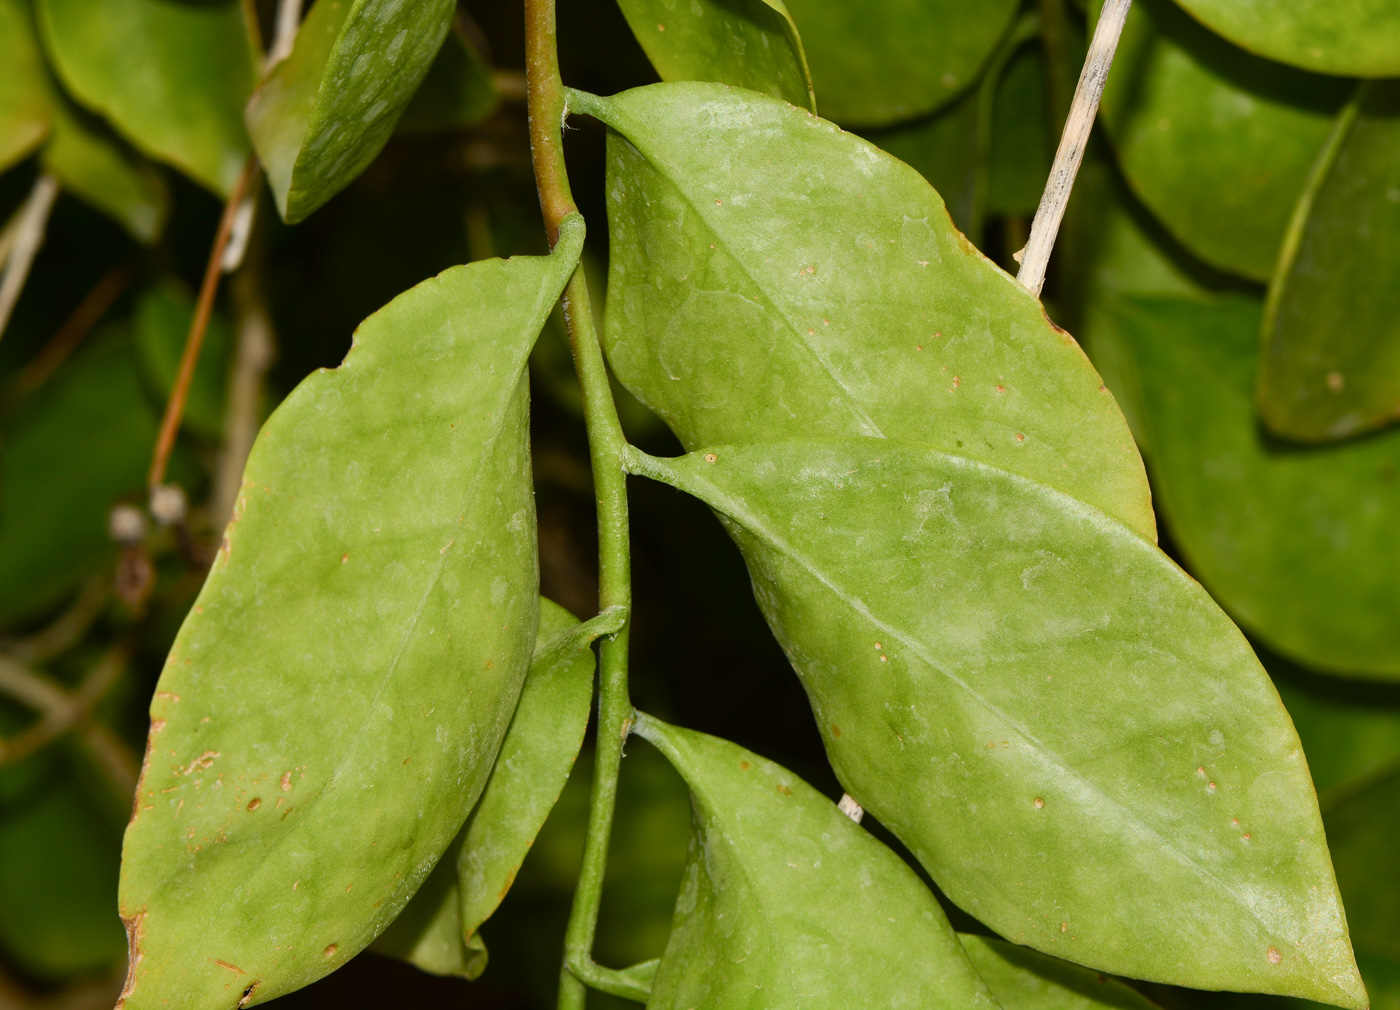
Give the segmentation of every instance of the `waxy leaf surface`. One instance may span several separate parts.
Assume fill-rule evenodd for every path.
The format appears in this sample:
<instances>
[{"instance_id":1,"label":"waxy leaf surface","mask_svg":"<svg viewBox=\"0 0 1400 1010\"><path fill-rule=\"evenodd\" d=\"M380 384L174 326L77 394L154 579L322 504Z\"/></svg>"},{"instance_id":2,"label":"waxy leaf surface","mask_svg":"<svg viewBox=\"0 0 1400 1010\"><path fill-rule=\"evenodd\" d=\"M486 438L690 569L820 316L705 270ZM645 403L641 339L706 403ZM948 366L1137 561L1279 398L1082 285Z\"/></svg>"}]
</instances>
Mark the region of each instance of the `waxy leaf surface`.
<instances>
[{"instance_id":1,"label":"waxy leaf surface","mask_svg":"<svg viewBox=\"0 0 1400 1010\"><path fill-rule=\"evenodd\" d=\"M1240 632L1201 589L1148 540L1102 512L1023 477L905 441L852 439L717 447L672 461L637 456L633 467L699 497L718 512L747 559L757 599L809 694L834 770L850 794L904 842L953 901L1006 938L1105 971L1180 985L1301 995L1364 1008L1315 800L1297 736L1270 682Z\"/></svg>"},{"instance_id":2,"label":"waxy leaf surface","mask_svg":"<svg viewBox=\"0 0 1400 1010\"><path fill-rule=\"evenodd\" d=\"M1285 4L1274 0L1176 0L1179 4L1213 31L1252 52L1268 58L1318 72L1350 76L1379 77L1400 75L1400 7L1391 0L1290 0Z\"/></svg>"},{"instance_id":3,"label":"waxy leaf surface","mask_svg":"<svg viewBox=\"0 0 1400 1010\"><path fill-rule=\"evenodd\" d=\"M475 981L487 967L489 957L484 941L478 933L466 938L462 929L461 894L457 879L456 864L462 836L459 834L401 913L371 944L370 951L405 961L430 974L460 977Z\"/></svg>"},{"instance_id":4,"label":"waxy leaf surface","mask_svg":"<svg viewBox=\"0 0 1400 1010\"><path fill-rule=\"evenodd\" d=\"M301 221L356 178L380 152L429 69L450 26L456 5L450 0L324 0L313 7L299 30L292 54L272 69L247 106L247 124L281 216L289 223Z\"/></svg>"},{"instance_id":5,"label":"waxy leaf surface","mask_svg":"<svg viewBox=\"0 0 1400 1010\"><path fill-rule=\"evenodd\" d=\"M1013 0L864 0L860 4L841 0L785 0L801 34L820 110L828 118L851 125L886 126L928 113L948 103L973 82L1008 27L1019 5Z\"/></svg>"},{"instance_id":6,"label":"waxy leaf surface","mask_svg":"<svg viewBox=\"0 0 1400 1010\"><path fill-rule=\"evenodd\" d=\"M1178 240L1208 263L1256 280L1267 280L1273 271L1293 207L1330 132L1335 115L1348 96L1349 82L1308 73L1250 55L1211 33L1168 0L1138 0L1129 16L1103 97L1102 118L1116 149L1122 169L1134 191Z\"/></svg>"},{"instance_id":7,"label":"waxy leaf surface","mask_svg":"<svg viewBox=\"0 0 1400 1010\"><path fill-rule=\"evenodd\" d=\"M1299 441L1316 442L1352 435L1400 418L1400 215L1400 83L1386 82L1368 86L1338 128L1327 157L1298 207L1288 247L1274 278L1265 315L1257 381L1257 399L1261 416L1274 432Z\"/></svg>"},{"instance_id":8,"label":"waxy leaf surface","mask_svg":"<svg viewBox=\"0 0 1400 1010\"><path fill-rule=\"evenodd\" d=\"M0 173L22 159L39 145L48 133L51 119L46 73L35 35L29 0L0 0L0 52L5 56L0 62Z\"/></svg>"},{"instance_id":9,"label":"waxy leaf surface","mask_svg":"<svg viewBox=\"0 0 1400 1010\"><path fill-rule=\"evenodd\" d=\"M960 938L969 957L994 996L1005 1010L1156 1010L1155 1005L1131 988L1099 973L1003 940L961 933Z\"/></svg>"},{"instance_id":10,"label":"waxy leaf surface","mask_svg":"<svg viewBox=\"0 0 1400 1010\"><path fill-rule=\"evenodd\" d=\"M824 120L764 96L706 84L662 84L603 99L573 93L571 107L602 118L610 127L608 181L611 254L604 341L610 362L624 384L671 425L686 446L810 436L879 436L917 440L1041 480L1113 514L1151 538L1155 528L1142 464L1121 413L1073 339L1048 321L1039 302L957 233L939 196L916 171Z\"/></svg>"},{"instance_id":11,"label":"waxy leaf surface","mask_svg":"<svg viewBox=\"0 0 1400 1010\"><path fill-rule=\"evenodd\" d=\"M1360 441L1319 448L1303 448L1280 443L1260 430L1251 399L1261 308L1256 300L1238 297L1210 303L1180 299L1137 297L1117 300L1119 338L1136 362L1158 503L1191 570L1232 615L1273 650L1316 669L1380 677L1400 678L1400 623L1394 619L1400 595L1400 538L1395 537L1395 518L1400 512L1400 431L1387 431Z\"/></svg>"},{"instance_id":12,"label":"waxy leaf surface","mask_svg":"<svg viewBox=\"0 0 1400 1010\"><path fill-rule=\"evenodd\" d=\"M937 901L908 866L816 790L786 770L732 743L640 716L634 731L658 747L687 782L692 798L693 834L669 943L659 965L647 1004L653 1010L785 1010L791 1008L872 1006L926 1010L994 1010L998 1006L973 968Z\"/></svg>"},{"instance_id":13,"label":"waxy leaf surface","mask_svg":"<svg viewBox=\"0 0 1400 1010\"><path fill-rule=\"evenodd\" d=\"M365 947L404 907L461 827L486 781L517 700L533 648L538 607L535 529L527 440L526 356L578 259L584 229L575 216L551 257L485 261L451 269L401 295L362 325L344 366L305 379L265 425L250 457L239 502L208 580L173 647L151 708L152 728L132 822L127 830L120 900L133 951L123 1007L229 1008L266 1001L325 975Z\"/></svg>"},{"instance_id":14,"label":"waxy leaf surface","mask_svg":"<svg viewBox=\"0 0 1400 1010\"><path fill-rule=\"evenodd\" d=\"M241 113L255 81L257 56L250 39L241 4L235 0L192 3L173 0L37 0L39 20L48 51L64 85L78 101L105 116L119 132L147 154L172 164L216 193L228 194L250 150Z\"/></svg>"},{"instance_id":15,"label":"waxy leaf surface","mask_svg":"<svg viewBox=\"0 0 1400 1010\"><path fill-rule=\"evenodd\" d=\"M802 44L796 27L782 0L619 0L619 4L641 46L664 81L712 81L762 92L815 111L815 102Z\"/></svg>"}]
</instances>

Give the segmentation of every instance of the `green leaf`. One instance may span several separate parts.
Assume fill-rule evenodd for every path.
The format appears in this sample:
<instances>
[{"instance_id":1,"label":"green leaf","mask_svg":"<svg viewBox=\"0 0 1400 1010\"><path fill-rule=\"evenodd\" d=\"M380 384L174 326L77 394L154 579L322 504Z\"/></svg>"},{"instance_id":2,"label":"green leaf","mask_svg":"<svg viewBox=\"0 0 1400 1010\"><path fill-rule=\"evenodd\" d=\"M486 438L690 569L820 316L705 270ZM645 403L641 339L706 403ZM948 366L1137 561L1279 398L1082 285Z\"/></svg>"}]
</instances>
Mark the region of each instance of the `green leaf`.
<instances>
[{"instance_id":1,"label":"green leaf","mask_svg":"<svg viewBox=\"0 0 1400 1010\"><path fill-rule=\"evenodd\" d=\"M838 122L869 126L888 125L929 113L953 101L974 80L1014 18L1019 5L1015 0L867 0L859 4L843 0L786 0L801 35L823 115Z\"/></svg>"},{"instance_id":2,"label":"green leaf","mask_svg":"<svg viewBox=\"0 0 1400 1010\"><path fill-rule=\"evenodd\" d=\"M528 451L526 357L579 257L583 221L570 217L554 255L458 266L404 293L361 325L345 365L307 378L268 420L253 448L238 505L208 580L172 649L151 707L152 728L134 815L126 836L120 902L133 949L124 1007L230 1008L269 1000L323 976L364 948L397 915L456 835L484 785L521 689L535 636L538 574Z\"/></svg>"},{"instance_id":3,"label":"green leaf","mask_svg":"<svg viewBox=\"0 0 1400 1010\"><path fill-rule=\"evenodd\" d=\"M64 190L114 218L139 242L150 245L158 239L169 215L170 197L164 182L153 166L136 156L99 124L84 121L84 116L61 98L54 97L52 136L42 155L45 167L57 177Z\"/></svg>"},{"instance_id":4,"label":"green leaf","mask_svg":"<svg viewBox=\"0 0 1400 1010\"><path fill-rule=\"evenodd\" d=\"M1056 141L1049 133L1049 113L1045 84L1047 69L1042 48L1038 45L1022 45L1011 55L997 81L989 142L987 206L989 213L1030 217L1037 210L1050 169Z\"/></svg>"},{"instance_id":5,"label":"green leaf","mask_svg":"<svg viewBox=\"0 0 1400 1010\"><path fill-rule=\"evenodd\" d=\"M1367 87L1340 121L1314 179L1298 204L1286 249L1273 280L1266 309L1256 393L1261 417L1277 434L1310 443L1344 437L1395 421L1400 415L1400 269L1400 84L1386 82Z\"/></svg>"},{"instance_id":6,"label":"green leaf","mask_svg":"<svg viewBox=\"0 0 1400 1010\"><path fill-rule=\"evenodd\" d=\"M218 194L227 196L250 151L241 113L255 81L257 58L238 0L210 0L194 3L171 0L38 0L39 21L48 51L64 85L77 100L105 116L120 133L148 155L170 163Z\"/></svg>"},{"instance_id":7,"label":"green leaf","mask_svg":"<svg viewBox=\"0 0 1400 1010\"><path fill-rule=\"evenodd\" d=\"M371 944L369 950L408 962L431 974L462 977L473 981L484 972L489 958L484 942L478 933L464 939L461 914L461 893L458 885L455 856L460 847L460 833L401 913Z\"/></svg>"},{"instance_id":8,"label":"green leaf","mask_svg":"<svg viewBox=\"0 0 1400 1010\"><path fill-rule=\"evenodd\" d=\"M1273 272L1292 208L1329 133L1334 115L1347 98L1347 82L1298 71L1245 53L1219 38L1166 0L1138 0L1126 24L1102 100L1103 119L1131 188L1179 241L1211 265L1263 281Z\"/></svg>"},{"instance_id":9,"label":"green leaf","mask_svg":"<svg viewBox=\"0 0 1400 1010\"><path fill-rule=\"evenodd\" d=\"M1400 689L1393 685L1341 681L1302 674L1276 658L1267 665L1303 743L1311 775L1325 810L1335 790L1341 791L1357 780L1371 776L1391 765L1400 764Z\"/></svg>"},{"instance_id":10,"label":"green leaf","mask_svg":"<svg viewBox=\"0 0 1400 1010\"><path fill-rule=\"evenodd\" d=\"M450 0L324 0L314 6L298 32L293 53L272 70L247 105L247 124L281 215L289 224L301 221L355 179L378 155L429 69L450 26L456 5Z\"/></svg>"},{"instance_id":11,"label":"green leaf","mask_svg":"<svg viewBox=\"0 0 1400 1010\"><path fill-rule=\"evenodd\" d=\"M175 282L167 281L143 293L138 302L135 322L137 347L143 371L162 403L167 399L174 383L195 309L194 298ZM222 314L215 312L210 318L205 335L205 342L190 385L183 423L190 431L216 442L223 433L229 362L233 348L232 327Z\"/></svg>"},{"instance_id":12,"label":"green leaf","mask_svg":"<svg viewBox=\"0 0 1400 1010\"><path fill-rule=\"evenodd\" d=\"M1176 0L1181 6L1212 30L1248 50L1265 57L1323 73L1368 77L1400 76L1400 7L1388 0L1292 0L1284 6L1273 0Z\"/></svg>"},{"instance_id":13,"label":"green leaf","mask_svg":"<svg viewBox=\"0 0 1400 1010\"><path fill-rule=\"evenodd\" d=\"M36 39L28 0L0 0L0 51L6 55L0 62L0 173L36 150L47 135L51 124L51 112L46 74Z\"/></svg>"},{"instance_id":14,"label":"green leaf","mask_svg":"<svg viewBox=\"0 0 1400 1010\"><path fill-rule=\"evenodd\" d=\"M783 768L727 741L670 726L640 714L633 730L661 750L691 788L694 825L690 851L670 939L652 985L648 1008L764 1008L861 1006L939 1008L997 1007L963 950L936 899L902 861L813 788Z\"/></svg>"},{"instance_id":15,"label":"green leaf","mask_svg":"<svg viewBox=\"0 0 1400 1010\"><path fill-rule=\"evenodd\" d=\"M783 0L619 0L619 6L646 54L663 80L718 82L772 95L796 106L817 110L801 39Z\"/></svg>"},{"instance_id":16,"label":"green leaf","mask_svg":"<svg viewBox=\"0 0 1400 1010\"><path fill-rule=\"evenodd\" d=\"M1116 1010L1155 1010L1155 1005L1131 988L1098 973L999 939L960 933L960 939L970 959L994 996L1005 1010L1099 1010L1104 1007Z\"/></svg>"},{"instance_id":17,"label":"green leaf","mask_svg":"<svg viewBox=\"0 0 1400 1010\"><path fill-rule=\"evenodd\" d=\"M808 692L834 769L849 793L905 843L952 901L1007 938L1101 970L1180 985L1302 995L1364 1008L1314 795L1298 740L1274 689L1242 636L1200 587L1137 532L1056 490L976 461L893 440L851 439L719 447L671 461L637 456L634 468L699 497L718 512L747 559L757 599Z\"/></svg>"},{"instance_id":18,"label":"green leaf","mask_svg":"<svg viewBox=\"0 0 1400 1010\"><path fill-rule=\"evenodd\" d=\"M147 466L157 432L157 415L144 390L129 339L102 340L66 365L46 387L8 417L0 454L0 624L36 617L58 604L85 579L99 570L115 551L107 529L109 509L122 497L143 494Z\"/></svg>"},{"instance_id":19,"label":"green leaf","mask_svg":"<svg viewBox=\"0 0 1400 1010\"><path fill-rule=\"evenodd\" d=\"M1395 890L1400 881L1400 847L1395 844L1400 828L1400 766L1392 766L1389 773L1359 788L1328 809L1325 821L1340 885L1346 900L1348 922L1359 961L1375 963L1393 997L1400 994L1400 908L1395 899Z\"/></svg>"},{"instance_id":20,"label":"green leaf","mask_svg":"<svg viewBox=\"0 0 1400 1010\"><path fill-rule=\"evenodd\" d=\"M1393 601L1400 598L1400 542L1394 535L1395 516L1400 513L1400 430L1337 446L1308 450L1279 444L1260 431L1250 402L1261 308L1255 299L1235 297L1213 303L1167 298L1130 297L1108 306L1119 316L1118 332L1140 375L1156 495L1177 544L1192 570L1232 615L1273 650L1314 668L1374 677L1400 678L1400 622L1394 621Z\"/></svg>"},{"instance_id":21,"label":"green leaf","mask_svg":"<svg viewBox=\"0 0 1400 1010\"><path fill-rule=\"evenodd\" d=\"M771 98L705 84L662 84L603 99L571 92L571 105L610 125L608 187L611 252L605 343L610 362L625 386L669 423L689 449L708 444L823 435L887 436L927 442L1052 484L1154 536L1154 521L1142 466L1120 411L1073 339L1048 321L1039 302L978 252L953 227L940 197L914 170L833 125Z\"/></svg>"},{"instance_id":22,"label":"green leaf","mask_svg":"<svg viewBox=\"0 0 1400 1010\"><path fill-rule=\"evenodd\" d=\"M878 147L917 170L939 193L954 224L966 234L973 235L978 226L979 146L980 107L978 90L972 90L947 107L925 119L882 130L864 132L863 136Z\"/></svg>"},{"instance_id":23,"label":"green leaf","mask_svg":"<svg viewBox=\"0 0 1400 1010\"><path fill-rule=\"evenodd\" d=\"M458 130L476 124L496 110L501 99L496 90L490 66L461 32L453 31L448 36L397 124L397 132L419 134Z\"/></svg>"}]
</instances>

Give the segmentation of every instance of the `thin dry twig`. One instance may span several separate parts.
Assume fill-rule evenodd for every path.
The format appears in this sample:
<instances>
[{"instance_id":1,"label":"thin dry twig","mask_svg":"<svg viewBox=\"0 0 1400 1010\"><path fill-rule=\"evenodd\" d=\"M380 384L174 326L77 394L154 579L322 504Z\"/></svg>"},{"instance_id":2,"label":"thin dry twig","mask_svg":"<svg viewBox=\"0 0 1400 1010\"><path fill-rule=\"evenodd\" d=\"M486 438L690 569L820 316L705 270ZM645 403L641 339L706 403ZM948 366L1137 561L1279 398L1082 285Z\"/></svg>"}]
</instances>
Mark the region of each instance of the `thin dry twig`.
<instances>
[{"instance_id":1,"label":"thin dry twig","mask_svg":"<svg viewBox=\"0 0 1400 1010\"><path fill-rule=\"evenodd\" d=\"M92 707L116 681L126 667L129 652L123 642L108 649L75 692L70 692L52 681L7 657L0 657L0 690L40 713L40 719L11 739L0 744L0 765L16 762L32 754L87 719Z\"/></svg>"},{"instance_id":2,"label":"thin dry twig","mask_svg":"<svg viewBox=\"0 0 1400 1010\"><path fill-rule=\"evenodd\" d=\"M127 288L132 278L130 267L118 264L102 276L36 357L21 371L15 382L14 395L25 396L41 386L81 343Z\"/></svg>"},{"instance_id":3,"label":"thin dry twig","mask_svg":"<svg viewBox=\"0 0 1400 1010\"><path fill-rule=\"evenodd\" d=\"M1025 288L1038 297L1044 285L1046 269L1096 115L1102 93L1132 0L1107 0L1102 9L1079 80L1046 186L1033 222L1028 242L1019 257L1021 264L1017 279Z\"/></svg>"},{"instance_id":4,"label":"thin dry twig","mask_svg":"<svg viewBox=\"0 0 1400 1010\"><path fill-rule=\"evenodd\" d=\"M303 0L279 0L277 11L273 44L268 51L264 64L264 72L268 71L289 56L293 50L295 39L301 20Z\"/></svg>"},{"instance_id":5,"label":"thin dry twig","mask_svg":"<svg viewBox=\"0 0 1400 1010\"><path fill-rule=\"evenodd\" d=\"M2 336L25 284L37 251L43 242L49 216L59 190L57 179L49 173L41 173L37 179L22 209L5 262L4 274L0 279L0 336Z\"/></svg>"},{"instance_id":6,"label":"thin dry twig","mask_svg":"<svg viewBox=\"0 0 1400 1010\"><path fill-rule=\"evenodd\" d=\"M215 238L175 381L173 385L153 454L148 477L148 488L153 492L163 484L168 462L180 425L193 376L211 314L221 275L225 251L239 207L257 169L256 156L250 156L239 175L226 204Z\"/></svg>"},{"instance_id":7,"label":"thin dry twig","mask_svg":"<svg viewBox=\"0 0 1400 1010\"><path fill-rule=\"evenodd\" d=\"M6 643L3 647L3 654L17 663L41 663L65 652L78 642L101 614L110 597L111 590L109 577L98 576L92 579L82 590L69 608L45 627L24 638Z\"/></svg>"}]
</instances>

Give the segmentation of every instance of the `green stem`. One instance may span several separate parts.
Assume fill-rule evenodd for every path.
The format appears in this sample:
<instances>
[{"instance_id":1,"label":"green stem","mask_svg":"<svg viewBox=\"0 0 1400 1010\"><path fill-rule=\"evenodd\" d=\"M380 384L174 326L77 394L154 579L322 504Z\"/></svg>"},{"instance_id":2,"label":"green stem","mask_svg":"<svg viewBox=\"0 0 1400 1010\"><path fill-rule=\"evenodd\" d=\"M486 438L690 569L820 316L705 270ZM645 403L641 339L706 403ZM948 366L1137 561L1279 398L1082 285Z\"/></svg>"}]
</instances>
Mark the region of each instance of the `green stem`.
<instances>
[{"instance_id":1,"label":"green stem","mask_svg":"<svg viewBox=\"0 0 1400 1010\"><path fill-rule=\"evenodd\" d=\"M580 265L564 292L563 303L575 365L581 386L595 489L599 543L599 611L617 607L630 614L631 598L629 526L624 464L628 447L620 425L594 323L587 281ZM600 699L594 775L585 850L569 921L558 1005L561 1010L583 1010L586 995L585 981L595 974L592 957L623 744L635 715L627 692L629 627L624 623L616 633L603 639L600 648ZM578 211L571 194L562 143L565 94L558 66L555 0L525 0L527 96L532 157L546 230L552 245L557 240L561 221Z\"/></svg>"}]
</instances>

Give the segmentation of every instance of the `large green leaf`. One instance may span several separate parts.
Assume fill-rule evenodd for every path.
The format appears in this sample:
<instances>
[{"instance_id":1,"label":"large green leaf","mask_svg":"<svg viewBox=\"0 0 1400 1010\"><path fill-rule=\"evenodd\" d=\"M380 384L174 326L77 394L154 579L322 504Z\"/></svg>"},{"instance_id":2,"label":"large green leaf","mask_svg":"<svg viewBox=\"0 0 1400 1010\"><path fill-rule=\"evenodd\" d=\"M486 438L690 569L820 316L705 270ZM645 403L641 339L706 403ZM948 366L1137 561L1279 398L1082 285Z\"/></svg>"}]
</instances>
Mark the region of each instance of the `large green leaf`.
<instances>
[{"instance_id":1,"label":"large green leaf","mask_svg":"<svg viewBox=\"0 0 1400 1010\"><path fill-rule=\"evenodd\" d=\"M5 56L0 62L0 173L38 147L50 130L51 116L46 74L35 36L29 0L0 0L0 50Z\"/></svg>"},{"instance_id":2,"label":"large green leaf","mask_svg":"<svg viewBox=\"0 0 1400 1010\"><path fill-rule=\"evenodd\" d=\"M633 467L701 498L717 511L746 556L758 601L808 691L833 767L847 790L905 843L954 902L1007 938L1101 970L1189 986L1293 994L1364 1008L1315 798L1297 737L1270 682L1243 637L1198 585L1136 531L1056 490L973 460L894 440L851 439L719 447L671 461L637 455Z\"/></svg>"},{"instance_id":3,"label":"large green leaf","mask_svg":"<svg viewBox=\"0 0 1400 1010\"><path fill-rule=\"evenodd\" d=\"M219 194L228 194L249 152L241 112L255 81L257 58L239 0L208 0L198 3L175 0L38 0L39 21L50 55L65 86L81 102L106 116L118 131L151 156L174 165Z\"/></svg>"},{"instance_id":4,"label":"large green leaf","mask_svg":"<svg viewBox=\"0 0 1400 1010\"><path fill-rule=\"evenodd\" d=\"M926 114L950 102L973 81L1010 24L1019 6L1016 0L867 0L858 4L843 0L786 0L801 35L822 114L838 122L871 126L888 125Z\"/></svg>"},{"instance_id":5,"label":"large green leaf","mask_svg":"<svg viewBox=\"0 0 1400 1010\"><path fill-rule=\"evenodd\" d=\"M595 664L588 630L559 605L542 598L534 655L512 720L481 798L462 830L428 880L390 928L376 940L373 949L406 959L430 972L475 978L485 966L484 948L476 931L500 904L552 809L559 799L582 744L589 717Z\"/></svg>"},{"instance_id":6,"label":"large green leaf","mask_svg":"<svg viewBox=\"0 0 1400 1010\"><path fill-rule=\"evenodd\" d=\"M611 253L605 342L610 362L627 387L671 425L688 448L717 443L819 435L885 436L924 441L1049 483L1154 536L1154 522L1141 462L1118 407L1072 338L1049 322L1037 300L975 250L953 226L938 195L917 172L836 126L768 97L706 84L661 84L602 99L573 92L570 105L610 125L608 186Z\"/></svg>"},{"instance_id":7,"label":"large green leaf","mask_svg":"<svg viewBox=\"0 0 1400 1010\"><path fill-rule=\"evenodd\" d=\"M659 75L666 81L713 81L762 92L815 111L815 101L801 41L796 27L782 0L618 0L627 21Z\"/></svg>"},{"instance_id":8,"label":"large green leaf","mask_svg":"<svg viewBox=\"0 0 1400 1010\"><path fill-rule=\"evenodd\" d=\"M1107 307L1118 315L1117 334L1138 370L1158 503L1189 566L1238 621L1276 651L1315 668L1381 677L1400 677L1400 623L1393 618L1400 595L1400 542L1393 529L1400 510L1400 430L1341 445L1311 449L1284 446L1261 432L1253 412L1251 394L1261 308L1255 299L1236 297L1212 303L1172 298L1131 297L1114 301Z\"/></svg>"},{"instance_id":9,"label":"large green leaf","mask_svg":"<svg viewBox=\"0 0 1400 1010\"><path fill-rule=\"evenodd\" d=\"M1173 235L1207 263L1264 281L1272 273L1294 203L1347 95L1347 82L1296 70L1244 53L1204 28L1167 0L1139 0L1127 20L1103 99L1103 117L1130 185Z\"/></svg>"},{"instance_id":10,"label":"large green leaf","mask_svg":"<svg viewBox=\"0 0 1400 1010\"><path fill-rule=\"evenodd\" d=\"M379 153L430 67L451 24L456 4L451 0L323 0L314 6L299 30L292 54L273 69L247 105L247 124L281 216L289 223L301 221L356 178Z\"/></svg>"},{"instance_id":11,"label":"large green leaf","mask_svg":"<svg viewBox=\"0 0 1400 1010\"><path fill-rule=\"evenodd\" d=\"M1251 51L1272 59L1323 73L1375 77L1400 75L1400 8L1390 0L1290 0L1285 5L1275 0L1176 0L1186 10L1216 32Z\"/></svg>"},{"instance_id":12,"label":"large green leaf","mask_svg":"<svg viewBox=\"0 0 1400 1010\"><path fill-rule=\"evenodd\" d=\"M1265 422L1279 435L1310 442L1341 438L1400 418L1400 184L1400 82L1370 85L1341 121L1309 190L1299 202L1285 253L1275 274L1266 310L1257 381L1258 406Z\"/></svg>"},{"instance_id":13,"label":"large green leaf","mask_svg":"<svg viewBox=\"0 0 1400 1010\"><path fill-rule=\"evenodd\" d=\"M92 349L71 361L49 384L8 418L0 453L0 624L36 616L57 604L110 558L114 549L107 530L108 511L121 497L142 495L146 469L157 432L157 413L145 393L130 340L100 340Z\"/></svg>"},{"instance_id":14,"label":"large green leaf","mask_svg":"<svg viewBox=\"0 0 1400 1010\"><path fill-rule=\"evenodd\" d=\"M935 899L908 866L810 786L786 770L734 744L639 715L634 731L658 747L686 780L691 792L694 825L690 851L669 943L659 965L647 1005L654 1010L740 1010L826 1007L953 1008L996 1007Z\"/></svg>"},{"instance_id":15,"label":"large green leaf","mask_svg":"<svg viewBox=\"0 0 1400 1010\"><path fill-rule=\"evenodd\" d=\"M994 996L1005 1010L1150 1010L1155 1010L1155 1005L1131 988L1101 974L999 939L963 934L960 938L969 957Z\"/></svg>"},{"instance_id":16,"label":"large green leaf","mask_svg":"<svg viewBox=\"0 0 1400 1010\"><path fill-rule=\"evenodd\" d=\"M268 420L250 456L239 501L213 569L170 654L151 708L152 728L135 810L126 840L120 902L133 949L124 1005L129 1010L179 1003L197 1010L263 1002L307 983L343 964L394 919L455 836L484 785L523 683L535 637L538 577L527 437L526 355L579 258L583 227L573 216L551 257L485 261L451 269L400 296L362 325L344 366L306 379Z\"/></svg>"}]
</instances>

